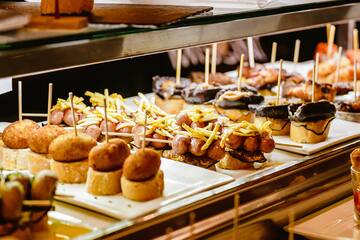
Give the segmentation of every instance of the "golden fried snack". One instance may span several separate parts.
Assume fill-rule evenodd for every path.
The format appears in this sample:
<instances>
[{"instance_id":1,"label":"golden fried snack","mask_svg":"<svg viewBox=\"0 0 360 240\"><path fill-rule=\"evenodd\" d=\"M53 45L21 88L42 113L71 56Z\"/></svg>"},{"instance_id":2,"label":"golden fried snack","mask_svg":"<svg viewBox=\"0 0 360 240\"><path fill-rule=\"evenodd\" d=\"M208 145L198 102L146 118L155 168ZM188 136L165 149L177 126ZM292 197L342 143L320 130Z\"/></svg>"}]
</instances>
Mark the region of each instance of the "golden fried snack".
<instances>
[{"instance_id":1,"label":"golden fried snack","mask_svg":"<svg viewBox=\"0 0 360 240\"><path fill-rule=\"evenodd\" d=\"M72 133L68 133L59 136L52 141L49 147L49 152L54 160L58 161L69 162L83 159L87 158L89 153L92 148L96 146L96 142L91 136L81 133L76 136Z\"/></svg>"},{"instance_id":2,"label":"golden fried snack","mask_svg":"<svg viewBox=\"0 0 360 240\"><path fill-rule=\"evenodd\" d=\"M29 147L33 152L41 154L45 154L49 152L49 146L52 141L57 137L63 134L67 133L67 131L63 128L56 125L48 125L37 129L33 131L28 140L28 143Z\"/></svg>"},{"instance_id":3,"label":"golden fried snack","mask_svg":"<svg viewBox=\"0 0 360 240\"><path fill-rule=\"evenodd\" d=\"M98 171L112 171L120 169L123 165L125 160L130 154L130 149L126 143L126 142L120 139L112 139L107 143L105 142L96 146L92 148L89 154L89 166Z\"/></svg>"},{"instance_id":4,"label":"golden fried snack","mask_svg":"<svg viewBox=\"0 0 360 240\"><path fill-rule=\"evenodd\" d=\"M157 152L151 149L146 148L144 149L140 149L134 154L129 156L125 161L123 169L123 173L125 177L129 180L136 181L143 181L155 176L160 168L161 161L160 156Z\"/></svg>"},{"instance_id":5,"label":"golden fried snack","mask_svg":"<svg viewBox=\"0 0 360 240\"><path fill-rule=\"evenodd\" d=\"M31 120L25 119L23 120L14 122L7 126L4 130L2 135L2 139L5 145L10 148L15 149L20 149L27 148L28 146L28 139L31 135L33 131L34 130L40 127L37 123Z\"/></svg>"},{"instance_id":6,"label":"golden fried snack","mask_svg":"<svg viewBox=\"0 0 360 240\"><path fill-rule=\"evenodd\" d=\"M31 186L31 195L32 199L45 200L49 200L53 198L55 194L56 186L58 179L54 173L52 171L48 170L44 170L36 174Z\"/></svg>"}]
</instances>

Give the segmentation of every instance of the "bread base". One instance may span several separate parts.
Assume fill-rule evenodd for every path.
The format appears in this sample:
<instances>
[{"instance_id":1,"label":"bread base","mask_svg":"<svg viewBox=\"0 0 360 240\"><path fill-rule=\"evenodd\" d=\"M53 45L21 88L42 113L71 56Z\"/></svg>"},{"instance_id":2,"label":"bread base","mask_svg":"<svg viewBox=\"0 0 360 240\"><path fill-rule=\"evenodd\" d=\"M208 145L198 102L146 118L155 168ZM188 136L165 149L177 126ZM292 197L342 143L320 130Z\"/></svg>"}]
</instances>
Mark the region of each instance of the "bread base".
<instances>
[{"instance_id":1,"label":"bread base","mask_svg":"<svg viewBox=\"0 0 360 240\"><path fill-rule=\"evenodd\" d=\"M29 151L27 156L28 160L28 167L29 171L33 174L35 174L43 170L49 170L50 168L50 162L51 156L48 154L40 154Z\"/></svg>"},{"instance_id":2,"label":"bread base","mask_svg":"<svg viewBox=\"0 0 360 240\"><path fill-rule=\"evenodd\" d=\"M243 162L237 159L232 157L229 153L226 153L223 159L220 160L217 165L219 168L231 170L249 169L253 168L254 163L249 163Z\"/></svg>"},{"instance_id":3,"label":"bread base","mask_svg":"<svg viewBox=\"0 0 360 240\"><path fill-rule=\"evenodd\" d=\"M4 145L1 149L2 160L1 165L2 169L7 170L27 170L28 168L28 160L27 156L30 151L29 149L12 149L5 146Z\"/></svg>"},{"instance_id":4,"label":"bread base","mask_svg":"<svg viewBox=\"0 0 360 240\"><path fill-rule=\"evenodd\" d=\"M272 135L277 136L289 135L290 133L290 121L287 119L279 119L263 117L255 117L255 121L254 122L256 126L262 126L266 121L270 121L272 123L270 127L272 130Z\"/></svg>"},{"instance_id":5,"label":"bread base","mask_svg":"<svg viewBox=\"0 0 360 240\"><path fill-rule=\"evenodd\" d=\"M131 200L138 201L142 202L157 198L161 196L162 196L163 191L164 187L164 177L163 173L160 169L157 174L152 178L148 180L140 182L132 181L128 179L123 175L121 178L121 185L123 193L123 196Z\"/></svg>"},{"instance_id":6,"label":"bread base","mask_svg":"<svg viewBox=\"0 0 360 240\"><path fill-rule=\"evenodd\" d=\"M86 181L88 169L89 168L88 159L72 162L61 162L51 159L50 162L50 166L51 170L55 173L61 183L85 183Z\"/></svg>"},{"instance_id":7,"label":"bread base","mask_svg":"<svg viewBox=\"0 0 360 240\"><path fill-rule=\"evenodd\" d=\"M86 187L88 193L95 195L113 195L121 192L121 183L122 169L116 170L117 171L105 172L97 171L90 167L87 174Z\"/></svg>"},{"instance_id":8,"label":"bread base","mask_svg":"<svg viewBox=\"0 0 360 240\"><path fill-rule=\"evenodd\" d=\"M290 139L293 141L300 143L316 143L321 142L326 140L328 136L331 122L334 118L330 118L326 119L313 122L296 122L292 121L291 123L290 134Z\"/></svg>"},{"instance_id":9,"label":"bread base","mask_svg":"<svg viewBox=\"0 0 360 240\"><path fill-rule=\"evenodd\" d=\"M185 102L182 98L174 98L164 99L155 94L155 104L161 109L166 112L170 114L177 114L183 109Z\"/></svg>"},{"instance_id":10,"label":"bread base","mask_svg":"<svg viewBox=\"0 0 360 240\"><path fill-rule=\"evenodd\" d=\"M247 110L231 109L225 109L215 106L216 111L220 114L227 117L231 120L235 122L240 122L244 121L251 122L251 124L254 120L254 115L251 111Z\"/></svg>"},{"instance_id":11,"label":"bread base","mask_svg":"<svg viewBox=\"0 0 360 240\"><path fill-rule=\"evenodd\" d=\"M195 108L203 108L212 109L216 110L215 109L214 105L210 104L190 104L185 102L183 108L183 110L191 110Z\"/></svg>"}]
</instances>

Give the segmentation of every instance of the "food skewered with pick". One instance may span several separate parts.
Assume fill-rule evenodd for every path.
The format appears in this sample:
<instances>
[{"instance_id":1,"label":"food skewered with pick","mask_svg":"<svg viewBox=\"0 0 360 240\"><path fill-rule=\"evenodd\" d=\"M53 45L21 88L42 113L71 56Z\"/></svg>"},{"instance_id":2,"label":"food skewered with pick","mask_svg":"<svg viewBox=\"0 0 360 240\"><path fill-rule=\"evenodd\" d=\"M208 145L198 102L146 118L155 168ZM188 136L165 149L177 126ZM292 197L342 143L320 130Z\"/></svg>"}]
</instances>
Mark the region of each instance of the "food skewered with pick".
<instances>
[{"instance_id":1,"label":"food skewered with pick","mask_svg":"<svg viewBox=\"0 0 360 240\"><path fill-rule=\"evenodd\" d=\"M160 155L155 151L151 149L145 148L137 150L134 154L132 154L125 160L123 168L123 174L121 178L121 184L123 196L131 200L138 201L146 201L154 199L162 196L164 188L164 175L160 168L161 162Z\"/></svg>"},{"instance_id":2,"label":"food skewered with pick","mask_svg":"<svg viewBox=\"0 0 360 240\"><path fill-rule=\"evenodd\" d=\"M161 109L170 114L177 114L184 106L185 102L182 96L181 97L181 92L183 89L191 84L190 80L186 78L180 78L180 84L177 86L175 77L165 77L155 76L153 78L152 89L155 95L155 104Z\"/></svg>"},{"instance_id":3,"label":"food skewered with pick","mask_svg":"<svg viewBox=\"0 0 360 240\"><path fill-rule=\"evenodd\" d=\"M315 102L299 104L293 104L289 105L289 115L291 122L290 132L290 136L291 140L301 143L316 143L324 141L327 139L330 127L331 122L335 117L336 110L335 106L331 103L327 101L318 101L320 102Z\"/></svg>"},{"instance_id":4,"label":"food skewered with pick","mask_svg":"<svg viewBox=\"0 0 360 240\"><path fill-rule=\"evenodd\" d=\"M52 158L50 161L50 167L52 171L56 174L60 182L65 183L85 183L87 174L89 165L88 160L88 156L91 149L96 146L96 141L91 137L80 132L77 136L73 133L68 133L59 136L52 141L49 147L49 152Z\"/></svg>"},{"instance_id":5,"label":"food skewered with pick","mask_svg":"<svg viewBox=\"0 0 360 240\"><path fill-rule=\"evenodd\" d=\"M251 111L249 111L249 104L259 104L264 101L264 97L256 93L248 91L226 90L221 90L217 95L216 100L214 104L217 111L219 113L233 121L238 122L244 121L253 122L253 115Z\"/></svg>"},{"instance_id":6,"label":"food skewered with pick","mask_svg":"<svg viewBox=\"0 0 360 240\"><path fill-rule=\"evenodd\" d=\"M215 98L217 93L222 89L222 87L213 85L211 85L204 83L196 84L198 83L192 83L191 85L186 88L182 90L182 96L185 102L184 109L189 109L197 106L198 107L202 107L213 108L212 102Z\"/></svg>"},{"instance_id":7,"label":"food skewered with pick","mask_svg":"<svg viewBox=\"0 0 360 240\"><path fill-rule=\"evenodd\" d=\"M59 126L55 125L46 125L46 126L38 128L32 131L32 133L28 139L28 143L30 150L27 155L28 163L28 169L33 175L42 170L50 169L50 163L51 157L49 153L49 146L52 141L57 137L68 132L65 129Z\"/></svg>"},{"instance_id":8,"label":"food skewered with pick","mask_svg":"<svg viewBox=\"0 0 360 240\"><path fill-rule=\"evenodd\" d=\"M244 121L244 122L229 125L224 131L223 135L221 136L220 147L225 148L225 156L217 163L218 168L235 170L253 168L255 162L262 163L267 161L263 153L269 153L273 151L275 147L275 143L272 137L270 128L271 122L265 122L262 126L258 127L253 124Z\"/></svg>"},{"instance_id":9,"label":"food skewered with pick","mask_svg":"<svg viewBox=\"0 0 360 240\"><path fill-rule=\"evenodd\" d=\"M312 87L312 80L308 80L304 82L300 83L297 83L290 79L289 79L282 83L282 95L287 98L298 98L306 102L308 102L312 100L312 96L313 92ZM333 86L332 84L322 83L315 83L314 98L315 101L324 100L330 101L334 101L336 94L336 90Z\"/></svg>"},{"instance_id":10,"label":"food skewered with pick","mask_svg":"<svg viewBox=\"0 0 360 240\"><path fill-rule=\"evenodd\" d=\"M265 68L263 69L254 73L246 79L246 84L256 89L261 95L265 96L269 95L271 96L275 94L270 90L277 85L278 79L279 70L278 69L270 68ZM284 81L286 78L286 71L282 69L282 77L281 81Z\"/></svg>"},{"instance_id":11,"label":"food skewered with pick","mask_svg":"<svg viewBox=\"0 0 360 240\"><path fill-rule=\"evenodd\" d=\"M74 120L73 122L73 117L71 112L70 97L65 100L60 98L57 100L57 104L53 106L51 110L50 123L54 125L59 125L63 123L67 125L68 126L73 126ZM89 109L83 102L85 100L81 97L78 97L74 96L73 100L75 113L75 121L76 123L81 119L84 117L84 113Z\"/></svg>"},{"instance_id":12,"label":"food skewered with pick","mask_svg":"<svg viewBox=\"0 0 360 240\"><path fill-rule=\"evenodd\" d=\"M24 120L20 120L12 123L7 126L4 130L2 134L2 140L4 145L1 147L2 155L2 168L8 170L13 170L17 169L19 170L28 168L28 164L26 156L28 152L28 141L31 136L32 132L40 127L37 123L31 120L25 119Z\"/></svg>"},{"instance_id":13,"label":"food skewered with pick","mask_svg":"<svg viewBox=\"0 0 360 240\"><path fill-rule=\"evenodd\" d=\"M49 171L42 171L35 175L32 180L28 175L17 173L8 174L5 179L1 179L0 189L1 195L0 203L2 207L0 213L0 239L31 239L31 231L35 232L42 231L47 229L47 213L52 207L51 203L55 194L57 179L53 173ZM33 203L40 200L45 202L40 206L34 206Z\"/></svg>"},{"instance_id":14,"label":"food skewered with pick","mask_svg":"<svg viewBox=\"0 0 360 240\"><path fill-rule=\"evenodd\" d=\"M88 192L95 195L111 195L116 194L121 192L121 187L120 182L121 176L123 172L122 168L125 160L130 154L130 148L124 140L118 138L114 138L109 140L109 142L104 142L92 148L89 154L89 169L86 182L86 187Z\"/></svg>"},{"instance_id":15,"label":"food skewered with pick","mask_svg":"<svg viewBox=\"0 0 360 240\"><path fill-rule=\"evenodd\" d=\"M250 110L254 112L255 118L254 122L256 126L261 126L267 122L271 122L270 128L272 132L272 135L289 135L290 131L290 123L288 109L288 103L283 103L276 105L270 101L268 104L258 105L254 105L250 106Z\"/></svg>"},{"instance_id":16,"label":"food skewered with pick","mask_svg":"<svg viewBox=\"0 0 360 240\"><path fill-rule=\"evenodd\" d=\"M218 72L216 73L210 73L209 76L209 84L215 86L221 86L233 84L235 83L235 80L228 76L223 73ZM203 83L205 80L205 74L202 72L192 72L190 76L190 79L195 83Z\"/></svg>"}]
</instances>

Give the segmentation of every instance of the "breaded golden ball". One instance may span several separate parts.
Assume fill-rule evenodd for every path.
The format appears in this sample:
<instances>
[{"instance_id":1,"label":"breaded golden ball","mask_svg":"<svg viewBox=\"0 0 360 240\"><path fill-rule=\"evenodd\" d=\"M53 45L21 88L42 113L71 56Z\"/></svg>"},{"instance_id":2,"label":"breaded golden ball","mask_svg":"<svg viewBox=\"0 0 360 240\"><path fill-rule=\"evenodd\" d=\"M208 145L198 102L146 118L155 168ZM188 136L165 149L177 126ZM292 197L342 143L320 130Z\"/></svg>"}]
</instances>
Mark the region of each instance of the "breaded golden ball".
<instances>
[{"instance_id":1,"label":"breaded golden ball","mask_svg":"<svg viewBox=\"0 0 360 240\"><path fill-rule=\"evenodd\" d=\"M81 133L80 133L76 137L74 133L68 133L61 135L54 139L51 143L49 147L49 152L54 160L58 161L69 162L83 159L87 158L90 151L97 144L95 140L91 136Z\"/></svg>"},{"instance_id":2,"label":"breaded golden ball","mask_svg":"<svg viewBox=\"0 0 360 240\"><path fill-rule=\"evenodd\" d=\"M140 149L134 154L129 156L125 161L123 169L123 173L126 178L133 181L143 181L148 179L156 175L156 174L160 168L161 161L160 156L157 152L151 149L146 148L144 149Z\"/></svg>"},{"instance_id":3,"label":"breaded golden ball","mask_svg":"<svg viewBox=\"0 0 360 240\"><path fill-rule=\"evenodd\" d=\"M89 154L89 166L93 168L94 170L107 172L108 171L112 171L120 169L123 165L125 160L130 154L130 149L126 143L126 142L120 139L112 139L108 142L109 143L105 142L96 146L92 148Z\"/></svg>"},{"instance_id":4,"label":"breaded golden ball","mask_svg":"<svg viewBox=\"0 0 360 240\"><path fill-rule=\"evenodd\" d=\"M63 128L59 126L55 125L47 125L38 129L34 130L30 137L29 136L28 143L29 147L33 152L41 154L47 154L49 151L49 146L52 141L57 137L63 134L67 133L67 131Z\"/></svg>"},{"instance_id":5,"label":"breaded golden ball","mask_svg":"<svg viewBox=\"0 0 360 240\"><path fill-rule=\"evenodd\" d=\"M27 148L28 146L28 139L31 135L33 131L34 130L40 127L37 123L31 120L25 119L23 120L17 121L12 123L5 128L2 135L2 139L5 145L10 148L15 149L20 149Z\"/></svg>"}]
</instances>

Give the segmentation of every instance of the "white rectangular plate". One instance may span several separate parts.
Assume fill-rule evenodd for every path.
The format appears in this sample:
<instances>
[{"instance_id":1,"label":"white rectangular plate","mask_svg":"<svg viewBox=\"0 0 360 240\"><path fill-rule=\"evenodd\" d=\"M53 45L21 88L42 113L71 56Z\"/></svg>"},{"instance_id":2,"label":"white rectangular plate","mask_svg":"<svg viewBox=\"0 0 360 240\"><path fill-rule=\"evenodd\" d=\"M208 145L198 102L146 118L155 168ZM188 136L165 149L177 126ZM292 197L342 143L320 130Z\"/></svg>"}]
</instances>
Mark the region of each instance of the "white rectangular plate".
<instances>
[{"instance_id":1,"label":"white rectangular plate","mask_svg":"<svg viewBox=\"0 0 360 240\"><path fill-rule=\"evenodd\" d=\"M188 196L226 184L234 180L232 177L215 172L179 162L166 159L162 159L161 168L164 173L165 183L164 196L147 202L136 202L127 199L120 194L109 196L94 196L86 192L85 184L59 184L57 190L57 194L70 195L74 197L56 197L56 199L62 201L102 213L115 218L122 219L131 219L136 218L156 210L163 206L180 199Z\"/></svg>"},{"instance_id":2,"label":"white rectangular plate","mask_svg":"<svg viewBox=\"0 0 360 240\"><path fill-rule=\"evenodd\" d=\"M300 145L303 147L301 148L276 145L276 148L288 151L305 155L310 155L330 147L347 141L356 138L360 136L360 124L358 123L343 120L339 119L334 119L331 124L328 138L326 141L314 144L302 144L294 142L287 136L274 136L275 143L291 144Z\"/></svg>"}]
</instances>

